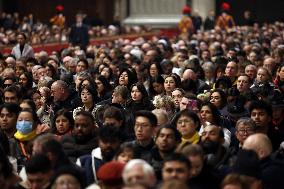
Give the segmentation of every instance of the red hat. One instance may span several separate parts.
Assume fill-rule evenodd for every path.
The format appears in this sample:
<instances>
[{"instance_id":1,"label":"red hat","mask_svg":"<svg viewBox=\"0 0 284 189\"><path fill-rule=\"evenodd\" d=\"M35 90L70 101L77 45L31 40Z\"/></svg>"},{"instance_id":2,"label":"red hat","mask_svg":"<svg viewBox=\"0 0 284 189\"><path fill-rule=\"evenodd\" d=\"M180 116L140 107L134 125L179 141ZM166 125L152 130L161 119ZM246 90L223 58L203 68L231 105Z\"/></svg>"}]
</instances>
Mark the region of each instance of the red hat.
<instances>
[{"instance_id":1,"label":"red hat","mask_svg":"<svg viewBox=\"0 0 284 189\"><path fill-rule=\"evenodd\" d=\"M64 10L64 7L62 5L58 5L55 7L57 11L61 11L60 12Z\"/></svg>"},{"instance_id":2,"label":"red hat","mask_svg":"<svg viewBox=\"0 0 284 189\"><path fill-rule=\"evenodd\" d=\"M223 4L222 2L221 9L224 11L229 11L231 9L230 4L229 4L225 2Z\"/></svg>"},{"instance_id":3,"label":"red hat","mask_svg":"<svg viewBox=\"0 0 284 189\"><path fill-rule=\"evenodd\" d=\"M187 14L191 13L191 8L187 5L186 4L183 8L182 12L184 13L182 14Z\"/></svg>"},{"instance_id":4,"label":"red hat","mask_svg":"<svg viewBox=\"0 0 284 189\"><path fill-rule=\"evenodd\" d=\"M113 184L111 185L122 183L122 172L124 168L124 164L120 163L116 161L106 162L103 166L100 167L97 175L100 181L101 180L103 183L108 184Z\"/></svg>"}]
</instances>

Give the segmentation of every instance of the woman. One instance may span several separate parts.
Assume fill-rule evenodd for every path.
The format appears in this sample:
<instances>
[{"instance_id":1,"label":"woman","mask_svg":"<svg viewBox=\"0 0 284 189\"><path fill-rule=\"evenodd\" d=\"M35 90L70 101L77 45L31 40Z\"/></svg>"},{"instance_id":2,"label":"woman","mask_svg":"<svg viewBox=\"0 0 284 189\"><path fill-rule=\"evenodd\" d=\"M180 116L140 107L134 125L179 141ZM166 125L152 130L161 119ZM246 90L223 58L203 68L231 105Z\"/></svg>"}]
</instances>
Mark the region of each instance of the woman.
<instances>
[{"instance_id":1,"label":"woman","mask_svg":"<svg viewBox=\"0 0 284 189\"><path fill-rule=\"evenodd\" d=\"M166 95L171 96L173 90L176 88L180 87L181 83L181 81L180 77L176 74L171 74L165 77L164 86L166 94Z\"/></svg>"},{"instance_id":2,"label":"woman","mask_svg":"<svg viewBox=\"0 0 284 189\"><path fill-rule=\"evenodd\" d=\"M172 122L175 127L176 125L177 130L181 133L182 137L182 144L188 142L192 144L197 144L200 140L200 135L198 134L198 130L200 127L200 120L197 114L188 110L188 108L177 113Z\"/></svg>"},{"instance_id":3,"label":"woman","mask_svg":"<svg viewBox=\"0 0 284 189\"><path fill-rule=\"evenodd\" d=\"M211 92L210 97L210 102L217 107L219 111L221 111L226 107L227 101L227 97L225 93L222 89L215 89Z\"/></svg>"},{"instance_id":4,"label":"woman","mask_svg":"<svg viewBox=\"0 0 284 189\"><path fill-rule=\"evenodd\" d=\"M160 75L153 77L150 79L149 88L149 95L152 100L155 96L159 95L161 95L165 92L164 83L164 78Z\"/></svg>"},{"instance_id":5,"label":"woman","mask_svg":"<svg viewBox=\"0 0 284 189\"><path fill-rule=\"evenodd\" d=\"M59 139L63 136L66 135L70 135L72 130L74 126L74 120L72 116L72 113L63 109L62 109L57 112L56 113L53 120L52 128L51 132L55 134Z\"/></svg>"},{"instance_id":6,"label":"woman","mask_svg":"<svg viewBox=\"0 0 284 189\"><path fill-rule=\"evenodd\" d=\"M23 109L25 110L21 110L18 116L16 126L17 131L14 135L15 138L17 143L17 146L15 150L18 152L17 155L18 166L19 168L23 166L25 161L30 158L31 152L31 142L36 138L37 134L37 128L40 123L40 122L35 111L33 111L29 109Z\"/></svg>"},{"instance_id":7,"label":"woman","mask_svg":"<svg viewBox=\"0 0 284 189\"><path fill-rule=\"evenodd\" d=\"M96 77L95 82L97 86L97 90L98 96L102 102L102 100L106 100L110 98L111 98L112 94L112 87L109 82L103 75L98 75L100 76Z\"/></svg>"},{"instance_id":8,"label":"woman","mask_svg":"<svg viewBox=\"0 0 284 189\"><path fill-rule=\"evenodd\" d=\"M55 80L59 79L58 74L57 76L57 72L53 65L49 64L48 63L45 67L47 75L48 76Z\"/></svg>"},{"instance_id":9,"label":"woman","mask_svg":"<svg viewBox=\"0 0 284 189\"><path fill-rule=\"evenodd\" d=\"M32 96L33 92L33 78L32 74L31 74L28 72L24 72L24 73L20 75L18 79L20 80L18 82L21 87L21 91L23 95L23 98L30 98Z\"/></svg>"},{"instance_id":10,"label":"woman","mask_svg":"<svg viewBox=\"0 0 284 189\"><path fill-rule=\"evenodd\" d=\"M105 65L101 70L99 73L100 75L104 76L109 83L113 84L115 80L115 77L112 71L112 70L108 64L102 64Z\"/></svg>"},{"instance_id":11,"label":"woman","mask_svg":"<svg viewBox=\"0 0 284 189\"><path fill-rule=\"evenodd\" d=\"M234 147L236 148L236 152L242 146L244 142L248 137L256 132L256 126L254 121L250 118L248 118L244 117L239 119L236 124L236 130L235 135L238 141L238 145Z\"/></svg>"},{"instance_id":12,"label":"woman","mask_svg":"<svg viewBox=\"0 0 284 189\"><path fill-rule=\"evenodd\" d=\"M97 104L97 93L96 88L90 85L91 86L88 86L82 85L79 90L79 94L83 105L82 107L77 107L77 108L73 110L73 118L75 119L76 114L80 111L84 110L85 111L91 112L95 119L95 107L94 109L96 102Z\"/></svg>"},{"instance_id":13,"label":"woman","mask_svg":"<svg viewBox=\"0 0 284 189\"><path fill-rule=\"evenodd\" d=\"M137 78L135 73L129 69L123 69L120 73L118 79L118 85L122 85L127 87L129 90L132 85L133 84L137 82Z\"/></svg>"},{"instance_id":14,"label":"woman","mask_svg":"<svg viewBox=\"0 0 284 189\"><path fill-rule=\"evenodd\" d=\"M277 70L276 77L276 79L274 81L275 86L277 86L283 93L284 91L284 63L282 63Z\"/></svg>"},{"instance_id":15,"label":"woman","mask_svg":"<svg viewBox=\"0 0 284 189\"><path fill-rule=\"evenodd\" d=\"M145 86L148 90L149 88L149 87L151 79L157 77L158 75L162 75L162 69L160 65L161 64L155 61L151 61L149 67L148 72L147 76L148 74L148 76L145 82L144 83Z\"/></svg>"},{"instance_id":16,"label":"woman","mask_svg":"<svg viewBox=\"0 0 284 189\"><path fill-rule=\"evenodd\" d=\"M150 110L150 111L154 109L154 106L150 100L147 92L146 89L142 83L136 83L132 85L130 89L131 91L131 99L127 102L126 107L128 110L134 114L135 114L136 111L143 110Z\"/></svg>"},{"instance_id":17,"label":"woman","mask_svg":"<svg viewBox=\"0 0 284 189\"><path fill-rule=\"evenodd\" d=\"M229 147L231 140L231 134L230 129L231 131L232 127L229 122L229 121L222 117L218 109L214 105L209 102L206 102L202 104L199 112L200 122L201 120L201 127L199 131L200 136L206 126L209 125L216 125L222 127L224 132L224 137L225 141L224 145L225 147Z\"/></svg>"},{"instance_id":18,"label":"woman","mask_svg":"<svg viewBox=\"0 0 284 189\"><path fill-rule=\"evenodd\" d=\"M272 77L268 70L266 68L260 67L259 67L257 71L257 75L253 84L250 88L258 97L260 99L264 99L268 97L275 88L274 84L272 82Z\"/></svg>"}]
</instances>

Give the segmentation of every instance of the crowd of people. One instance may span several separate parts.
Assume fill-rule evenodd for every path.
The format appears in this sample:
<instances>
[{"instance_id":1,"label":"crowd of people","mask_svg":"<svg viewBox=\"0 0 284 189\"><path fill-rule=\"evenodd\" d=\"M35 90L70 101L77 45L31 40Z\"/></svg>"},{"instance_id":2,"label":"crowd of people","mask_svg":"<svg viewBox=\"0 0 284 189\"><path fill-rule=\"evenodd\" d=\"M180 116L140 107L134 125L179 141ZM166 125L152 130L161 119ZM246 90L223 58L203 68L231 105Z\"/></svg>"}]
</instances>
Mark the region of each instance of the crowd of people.
<instances>
[{"instance_id":1,"label":"crowd of people","mask_svg":"<svg viewBox=\"0 0 284 189\"><path fill-rule=\"evenodd\" d=\"M1 94L0 105L0 186L4 189L24 188L31 189L95 188L110 189L151 189L155 188L168 189L176 188L185 189L261 189L283 189L282 176L284 169L284 99L284 24L278 21L272 24L236 26L228 24L225 28L218 26L209 30L197 30L169 38L158 36L148 39L139 38L133 41L125 40L110 41L105 44L97 45L82 44L80 40L69 47L60 51L34 53L32 47L28 43L26 33L17 30L17 44L8 56L2 56L0 60ZM81 15L77 15L75 27L84 27Z\"/></svg>"},{"instance_id":2,"label":"crowd of people","mask_svg":"<svg viewBox=\"0 0 284 189\"><path fill-rule=\"evenodd\" d=\"M17 33L22 32L29 36L29 42L31 45L35 45L51 43L67 43L70 41L69 38L70 33L72 30L72 25L66 23L66 20L61 6L57 7L56 6L57 14L51 17L48 23L43 22L35 18L33 14L28 15L20 17L18 12L12 14L8 13L2 12L0 16L0 46L15 45L17 42ZM131 26L121 27L119 21L114 20L113 24L105 25L99 17L92 19L82 12L79 12L83 19L83 23L86 25L88 34L91 39L93 38L115 36L121 34L136 34L144 32L147 32L151 29L147 28L138 26L130 27Z\"/></svg>"}]
</instances>

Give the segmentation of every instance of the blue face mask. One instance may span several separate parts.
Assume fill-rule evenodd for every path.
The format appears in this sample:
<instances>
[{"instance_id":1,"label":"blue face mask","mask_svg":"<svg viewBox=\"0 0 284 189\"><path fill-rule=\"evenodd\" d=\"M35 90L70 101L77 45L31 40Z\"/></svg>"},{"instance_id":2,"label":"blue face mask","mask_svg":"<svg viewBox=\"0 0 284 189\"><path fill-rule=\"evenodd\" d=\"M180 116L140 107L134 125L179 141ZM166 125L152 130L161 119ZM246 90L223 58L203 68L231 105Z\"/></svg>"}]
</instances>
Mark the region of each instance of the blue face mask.
<instances>
[{"instance_id":1,"label":"blue face mask","mask_svg":"<svg viewBox=\"0 0 284 189\"><path fill-rule=\"evenodd\" d=\"M16 128L21 134L28 134L32 132L33 128L32 129L33 125L33 122L32 121L28 121L22 120L24 121L17 121Z\"/></svg>"}]
</instances>

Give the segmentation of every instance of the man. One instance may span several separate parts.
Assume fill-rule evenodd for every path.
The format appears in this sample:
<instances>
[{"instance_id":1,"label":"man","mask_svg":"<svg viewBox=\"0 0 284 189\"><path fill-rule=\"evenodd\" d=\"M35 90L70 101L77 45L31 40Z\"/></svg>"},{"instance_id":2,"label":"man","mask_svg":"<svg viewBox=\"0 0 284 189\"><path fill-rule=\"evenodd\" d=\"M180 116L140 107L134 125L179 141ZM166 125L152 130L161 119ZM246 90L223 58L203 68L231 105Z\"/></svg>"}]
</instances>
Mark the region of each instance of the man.
<instances>
[{"instance_id":1,"label":"man","mask_svg":"<svg viewBox=\"0 0 284 189\"><path fill-rule=\"evenodd\" d=\"M234 60L230 60L232 61L229 61L225 69L225 75L229 77L231 81L232 85L236 85L236 79L238 71L238 66L236 61Z\"/></svg>"},{"instance_id":2,"label":"man","mask_svg":"<svg viewBox=\"0 0 284 189\"><path fill-rule=\"evenodd\" d=\"M190 172L190 178L188 184L190 188L200 188L204 189L217 188L220 184L220 180L216 174L215 176L215 171L211 170L208 166L205 165L204 160L204 153L201 146L197 144L190 144L192 145L187 145L183 148L181 149L181 153L187 157L190 161L191 165ZM203 181L206 180L206 182Z\"/></svg>"},{"instance_id":3,"label":"man","mask_svg":"<svg viewBox=\"0 0 284 189\"><path fill-rule=\"evenodd\" d=\"M22 57L28 57L26 58L34 57L34 55L33 48L29 45L26 43L27 39L26 35L23 33L19 33L17 37L17 40L18 44L17 45L13 47L11 54L15 56L17 60L18 59Z\"/></svg>"},{"instance_id":4,"label":"man","mask_svg":"<svg viewBox=\"0 0 284 189\"><path fill-rule=\"evenodd\" d=\"M255 65L251 64L250 64L246 66L245 69L245 74L249 76L252 81L255 79L257 72L257 67Z\"/></svg>"},{"instance_id":5,"label":"man","mask_svg":"<svg viewBox=\"0 0 284 189\"><path fill-rule=\"evenodd\" d=\"M51 86L51 95L53 98L53 111L56 113L58 110L63 108L70 111L74 111L72 110L75 109L76 106L74 101L75 97L73 97L67 83L61 80L58 80L54 82L53 83Z\"/></svg>"},{"instance_id":6,"label":"man","mask_svg":"<svg viewBox=\"0 0 284 189\"><path fill-rule=\"evenodd\" d=\"M180 102L181 101L183 96L185 95L185 91L184 90L180 88L177 88L173 90L172 95L173 100L175 104L176 109L179 110Z\"/></svg>"},{"instance_id":7,"label":"man","mask_svg":"<svg viewBox=\"0 0 284 189\"><path fill-rule=\"evenodd\" d=\"M181 154L175 153L164 159L162 170L162 177L163 181L171 180L176 179L183 182L183 183L187 183L190 177L190 173L191 165L190 161L183 155Z\"/></svg>"},{"instance_id":8,"label":"man","mask_svg":"<svg viewBox=\"0 0 284 189\"><path fill-rule=\"evenodd\" d=\"M113 91L112 96L110 99L105 100L97 104L98 107L101 106L112 103L117 104L119 104L123 106L124 108L125 106L125 105L129 96L129 91L126 86L120 85L119 85L115 87Z\"/></svg>"},{"instance_id":9,"label":"man","mask_svg":"<svg viewBox=\"0 0 284 189\"><path fill-rule=\"evenodd\" d=\"M20 109L19 105L12 103L5 103L0 106L0 130L4 132L4 133L7 137L9 141L10 156L13 157L17 157L17 156L20 152L19 150L18 143L14 137L14 133L15 134L17 130L16 129L17 118L20 111ZM21 164L21 160L19 158L17 161L17 165L19 165ZM17 167L18 170L21 167Z\"/></svg>"},{"instance_id":10,"label":"man","mask_svg":"<svg viewBox=\"0 0 284 189\"><path fill-rule=\"evenodd\" d=\"M69 72L73 74L75 74L76 65L75 64L75 68L71 70L68 69L69 67L70 62L72 62L74 58L70 56L66 56L62 59L62 63L63 63L60 67L62 71L62 73L69 73Z\"/></svg>"},{"instance_id":11,"label":"man","mask_svg":"<svg viewBox=\"0 0 284 189\"><path fill-rule=\"evenodd\" d=\"M246 139L244 143L243 148L248 150L252 150L256 152L260 161L263 184L264 184L264 188L279 189L284 188L282 184L283 183L284 165L283 160L276 160L271 157L272 153L272 145L269 138L265 135L260 133L259 134L255 134L250 136Z\"/></svg>"},{"instance_id":12,"label":"man","mask_svg":"<svg viewBox=\"0 0 284 189\"><path fill-rule=\"evenodd\" d=\"M167 125L161 126L157 132L155 143L155 147L151 150L152 159L151 160L151 164L153 167L155 171L157 178L160 179L161 177L161 170L163 161L165 158L173 153L176 147L181 141L181 135L175 127L169 124Z\"/></svg>"},{"instance_id":13,"label":"man","mask_svg":"<svg viewBox=\"0 0 284 189\"><path fill-rule=\"evenodd\" d=\"M180 34L182 39L188 39L188 38L195 30L193 22L190 15L191 13L191 8L187 5L185 5L183 9L183 16L179 22L178 25L179 31L180 29Z\"/></svg>"},{"instance_id":14,"label":"man","mask_svg":"<svg viewBox=\"0 0 284 189\"><path fill-rule=\"evenodd\" d=\"M152 149L154 145L153 136L155 128L157 125L157 119L155 115L152 112L144 110L142 110L137 112L136 111L134 128L135 134L136 139L134 141L128 142L133 145L134 149L138 152L137 157L145 160L150 163L151 155L150 150Z\"/></svg>"},{"instance_id":15,"label":"man","mask_svg":"<svg viewBox=\"0 0 284 189\"><path fill-rule=\"evenodd\" d=\"M125 185L139 184L144 185L148 188L154 188L156 181L155 174L153 169L146 161L139 159L133 159L128 162L124 168L122 175Z\"/></svg>"},{"instance_id":16,"label":"man","mask_svg":"<svg viewBox=\"0 0 284 189\"><path fill-rule=\"evenodd\" d=\"M87 183L90 184L94 182L95 180L97 183L97 177L96 173L102 165L108 162L112 161L116 153L119 149L119 147L123 140L122 134L118 128L112 125L104 125L99 129L98 134L98 139L99 147L93 149L91 153L80 157L78 158L76 164L84 168L86 171Z\"/></svg>"},{"instance_id":17,"label":"man","mask_svg":"<svg viewBox=\"0 0 284 189\"><path fill-rule=\"evenodd\" d=\"M195 112L198 111L197 102L197 100L191 98L193 97L190 95L184 95L181 100L180 103L179 110L181 111L187 109L188 109Z\"/></svg>"},{"instance_id":18,"label":"man","mask_svg":"<svg viewBox=\"0 0 284 189\"><path fill-rule=\"evenodd\" d=\"M77 158L83 155L90 154L93 149L97 147L97 138L95 133L96 131L96 127L94 119L91 113L85 111L81 111L76 114L75 119L75 123L74 128L72 134L72 136L66 136L62 137L62 141L61 142L63 146L65 152L73 162L75 162Z\"/></svg>"},{"instance_id":19,"label":"man","mask_svg":"<svg viewBox=\"0 0 284 189\"><path fill-rule=\"evenodd\" d=\"M230 157L228 153L230 152L228 151L227 151L223 145L224 141L224 133L222 128L218 126L208 124L204 129L201 135L201 145L204 151L205 155L206 164L211 168L221 171L223 171L225 165L227 164Z\"/></svg>"},{"instance_id":20,"label":"man","mask_svg":"<svg viewBox=\"0 0 284 189\"><path fill-rule=\"evenodd\" d=\"M18 115L20 111L20 106L14 103L4 103L0 108L0 127L1 129L9 139L13 138L16 131L16 124Z\"/></svg>"},{"instance_id":21,"label":"man","mask_svg":"<svg viewBox=\"0 0 284 189\"><path fill-rule=\"evenodd\" d=\"M282 142L281 137L277 131L273 130L272 125L272 106L265 101L261 100L257 100L259 101L253 101L250 106L249 109L251 119L255 122L256 126L256 133L260 133L267 134L271 141L273 146L273 149L277 150L279 146L281 142Z\"/></svg>"},{"instance_id":22,"label":"man","mask_svg":"<svg viewBox=\"0 0 284 189\"><path fill-rule=\"evenodd\" d=\"M269 127L270 122L271 124L272 116L272 108L269 104L262 100L257 100L259 101L253 101L250 106L249 109L251 119L255 122L257 129L256 127L256 132L267 134Z\"/></svg>"},{"instance_id":23,"label":"man","mask_svg":"<svg viewBox=\"0 0 284 189\"><path fill-rule=\"evenodd\" d=\"M6 65L7 63L7 68L10 68L15 69L16 65L16 60L13 56L9 56L5 59Z\"/></svg>"},{"instance_id":24,"label":"man","mask_svg":"<svg viewBox=\"0 0 284 189\"><path fill-rule=\"evenodd\" d=\"M10 86L4 89L4 99L3 99L5 103L14 103L19 104L20 100L21 100L21 96L19 88L15 85L11 85L13 86Z\"/></svg>"},{"instance_id":25,"label":"man","mask_svg":"<svg viewBox=\"0 0 284 189\"><path fill-rule=\"evenodd\" d=\"M87 44L88 46L89 40L88 27L84 24L83 23L83 15L82 13L78 13L77 15L76 13L76 23L73 25L72 25L69 37L70 43L74 46L80 46L82 50L83 48L85 51Z\"/></svg>"},{"instance_id":26,"label":"man","mask_svg":"<svg viewBox=\"0 0 284 189\"><path fill-rule=\"evenodd\" d=\"M196 94L202 93L205 91L203 90L208 90L210 89L209 85L205 83L205 82L200 79L198 79L198 77L196 73L191 69L189 68L185 70L182 75L182 81L184 82L191 79L192 80L195 82L196 86Z\"/></svg>"},{"instance_id":27,"label":"man","mask_svg":"<svg viewBox=\"0 0 284 189\"><path fill-rule=\"evenodd\" d=\"M45 189L50 188L50 180L53 172L52 169L50 160L44 155L40 154L39 154L32 156L27 162L25 166L25 167L27 175L27 180L20 183L19 184L19 188L39 189Z\"/></svg>"},{"instance_id":28,"label":"man","mask_svg":"<svg viewBox=\"0 0 284 189\"><path fill-rule=\"evenodd\" d=\"M252 84L249 76L245 74L243 74L239 76L237 80L237 88L240 93L243 93L248 91L251 85Z\"/></svg>"},{"instance_id":29,"label":"man","mask_svg":"<svg viewBox=\"0 0 284 189\"><path fill-rule=\"evenodd\" d=\"M268 57L264 59L263 63L263 67L267 69L271 75L273 75L275 71L276 66L276 62L274 58L270 57Z\"/></svg>"}]
</instances>

